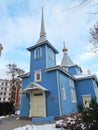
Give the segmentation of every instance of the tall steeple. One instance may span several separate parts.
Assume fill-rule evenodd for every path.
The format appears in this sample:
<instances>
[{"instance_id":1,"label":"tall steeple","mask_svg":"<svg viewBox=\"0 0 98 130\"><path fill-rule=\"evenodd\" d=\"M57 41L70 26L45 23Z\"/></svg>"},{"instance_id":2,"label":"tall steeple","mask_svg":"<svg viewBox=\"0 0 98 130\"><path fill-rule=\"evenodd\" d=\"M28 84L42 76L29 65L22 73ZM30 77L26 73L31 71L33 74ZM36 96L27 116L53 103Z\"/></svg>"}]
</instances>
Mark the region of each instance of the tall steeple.
<instances>
[{"instance_id":1,"label":"tall steeple","mask_svg":"<svg viewBox=\"0 0 98 130\"><path fill-rule=\"evenodd\" d=\"M42 11L41 24L40 37L37 43L37 44L43 42L47 40L46 37L46 35L44 23L44 17L43 12L43 8L42 6Z\"/></svg>"},{"instance_id":2,"label":"tall steeple","mask_svg":"<svg viewBox=\"0 0 98 130\"><path fill-rule=\"evenodd\" d=\"M64 44L64 48L62 49L63 53L63 57L61 62L61 66L69 66L73 65L73 63L69 56L68 57L67 51L68 51L65 45L65 41L62 43Z\"/></svg>"}]
</instances>

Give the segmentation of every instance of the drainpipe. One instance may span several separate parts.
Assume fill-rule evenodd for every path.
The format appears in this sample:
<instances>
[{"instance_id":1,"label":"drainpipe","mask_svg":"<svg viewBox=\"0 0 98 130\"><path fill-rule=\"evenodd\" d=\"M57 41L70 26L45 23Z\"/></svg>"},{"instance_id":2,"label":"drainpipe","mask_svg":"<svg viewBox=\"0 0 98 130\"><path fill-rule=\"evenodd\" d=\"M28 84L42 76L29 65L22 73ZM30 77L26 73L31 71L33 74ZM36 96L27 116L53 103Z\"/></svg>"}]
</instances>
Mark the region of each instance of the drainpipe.
<instances>
[{"instance_id":1,"label":"drainpipe","mask_svg":"<svg viewBox=\"0 0 98 130\"><path fill-rule=\"evenodd\" d=\"M61 103L61 99L60 86L60 76L59 71L56 70L57 74L57 80L58 90L58 94L59 104L60 116L61 118L62 116L62 110Z\"/></svg>"}]
</instances>

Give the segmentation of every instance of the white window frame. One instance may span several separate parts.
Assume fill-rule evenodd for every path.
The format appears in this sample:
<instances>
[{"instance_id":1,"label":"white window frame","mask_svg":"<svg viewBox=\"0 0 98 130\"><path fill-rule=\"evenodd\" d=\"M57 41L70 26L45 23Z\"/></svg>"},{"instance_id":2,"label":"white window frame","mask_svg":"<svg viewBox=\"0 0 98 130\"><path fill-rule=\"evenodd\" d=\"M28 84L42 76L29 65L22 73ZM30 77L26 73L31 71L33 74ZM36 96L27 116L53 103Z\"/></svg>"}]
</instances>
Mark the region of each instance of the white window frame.
<instances>
[{"instance_id":1,"label":"white window frame","mask_svg":"<svg viewBox=\"0 0 98 130\"><path fill-rule=\"evenodd\" d=\"M98 87L96 82L94 80L93 83L95 93L97 100L98 103Z\"/></svg>"},{"instance_id":2,"label":"white window frame","mask_svg":"<svg viewBox=\"0 0 98 130\"><path fill-rule=\"evenodd\" d=\"M52 49L50 47L49 50L49 56L53 61L54 59L54 53Z\"/></svg>"},{"instance_id":3,"label":"white window frame","mask_svg":"<svg viewBox=\"0 0 98 130\"><path fill-rule=\"evenodd\" d=\"M90 102L91 102L91 94L88 94L88 95L82 95L83 104L85 108L89 108L90 105ZM87 102L85 103L85 101L87 100ZM87 99L86 98L87 98ZM86 99L86 100L85 100Z\"/></svg>"},{"instance_id":4,"label":"white window frame","mask_svg":"<svg viewBox=\"0 0 98 130\"><path fill-rule=\"evenodd\" d=\"M63 100L66 100L66 90L64 86L62 86L62 94Z\"/></svg>"},{"instance_id":5,"label":"white window frame","mask_svg":"<svg viewBox=\"0 0 98 130\"><path fill-rule=\"evenodd\" d=\"M71 89L71 97L72 103L76 103L77 102L76 98L76 94L74 89Z\"/></svg>"},{"instance_id":6,"label":"white window frame","mask_svg":"<svg viewBox=\"0 0 98 130\"><path fill-rule=\"evenodd\" d=\"M35 47L34 54L34 59L36 59L42 57L42 48L41 47L37 47L36 49ZM40 55L38 57L37 54L37 49L41 50L40 51Z\"/></svg>"},{"instance_id":7,"label":"white window frame","mask_svg":"<svg viewBox=\"0 0 98 130\"><path fill-rule=\"evenodd\" d=\"M40 82L42 78L41 74L41 70L36 70L38 71L34 71L34 81L36 82ZM38 73L40 76L40 78L38 80L37 77Z\"/></svg>"},{"instance_id":8,"label":"white window frame","mask_svg":"<svg viewBox=\"0 0 98 130\"><path fill-rule=\"evenodd\" d=\"M69 83L71 87L74 87L74 80L71 78L69 78Z\"/></svg>"}]
</instances>

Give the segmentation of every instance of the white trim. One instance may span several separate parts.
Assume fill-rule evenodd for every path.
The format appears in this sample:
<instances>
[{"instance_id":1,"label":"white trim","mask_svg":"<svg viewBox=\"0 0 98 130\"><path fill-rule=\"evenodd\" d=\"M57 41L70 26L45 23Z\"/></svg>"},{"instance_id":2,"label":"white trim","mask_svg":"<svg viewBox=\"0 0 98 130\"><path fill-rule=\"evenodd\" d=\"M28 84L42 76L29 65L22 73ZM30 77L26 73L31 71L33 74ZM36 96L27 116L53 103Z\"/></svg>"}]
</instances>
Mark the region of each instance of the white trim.
<instances>
[{"instance_id":1,"label":"white trim","mask_svg":"<svg viewBox=\"0 0 98 130\"><path fill-rule=\"evenodd\" d=\"M76 94L74 89L71 89L70 94L71 92L71 97L72 103L76 103L77 102L76 98Z\"/></svg>"},{"instance_id":2,"label":"white trim","mask_svg":"<svg viewBox=\"0 0 98 130\"><path fill-rule=\"evenodd\" d=\"M47 55L48 57L47 49L48 49L46 45L45 47L46 53L46 69L48 66L48 60Z\"/></svg>"},{"instance_id":3,"label":"white trim","mask_svg":"<svg viewBox=\"0 0 98 130\"><path fill-rule=\"evenodd\" d=\"M74 80L71 78L69 78L69 85L74 88L75 84L74 86Z\"/></svg>"},{"instance_id":4,"label":"white trim","mask_svg":"<svg viewBox=\"0 0 98 130\"><path fill-rule=\"evenodd\" d=\"M58 90L58 94L59 104L60 116L61 118L62 114L61 107L61 102L60 97L61 99L60 94L60 89L59 78L58 80L59 76L58 71L56 71L57 77L57 82Z\"/></svg>"},{"instance_id":5,"label":"white trim","mask_svg":"<svg viewBox=\"0 0 98 130\"><path fill-rule=\"evenodd\" d=\"M45 91L43 91L44 97L44 117L46 117L46 100Z\"/></svg>"},{"instance_id":6,"label":"white trim","mask_svg":"<svg viewBox=\"0 0 98 130\"><path fill-rule=\"evenodd\" d=\"M83 101L83 104L85 108L89 108L90 102L91 102L91 94L88 94L88 95L82 95L82 101ZM88 96L89 100L86 99ZM85 103L84 101L86 101ZM85 100L86 99L86 100Z\"/></svg>"},{"instance_id":7,"label":"white trim","mask_svg":"<svg viewBox=\"0 0 98 130\"><path fill-rule=\"evenodd\" d=\"M36 59L42 57L42 48L40 47L38 47L34 49L34 59ZM39 53L40 53L38 58L37 55L37 49L41 50L40 51Z\"/></svg>"},{"instance_id":8,"label":"white trim","mask_svg":"<svg viewBox=\"0 0 98 130\"><path fill-rule=\"evenodd\" d=\"M31 117L31 108L32 104L31 103L31 92L30 95L30 106L29 113L29 117Z\"/></svg>"},{"instance_id":9,"label":"white trim","mask_svg":"<svg viewBox=\"0 0 98 130\"><path fill-rule=\"evenodd\" d=\"M63 100L66 100L66 91L65 86L62 86L62 96Z\"/></svg>"},{"instance_id":10,"label":"white trim","mask_svg":"<svg viewBox=\"0 0 98 130\"><path fill-rule=\"evenodd\" d=\"M82 97L86 96L85 97L91 96L91 94L87 94L85 95L81 95Z\"/></svg>"}]
</instances>

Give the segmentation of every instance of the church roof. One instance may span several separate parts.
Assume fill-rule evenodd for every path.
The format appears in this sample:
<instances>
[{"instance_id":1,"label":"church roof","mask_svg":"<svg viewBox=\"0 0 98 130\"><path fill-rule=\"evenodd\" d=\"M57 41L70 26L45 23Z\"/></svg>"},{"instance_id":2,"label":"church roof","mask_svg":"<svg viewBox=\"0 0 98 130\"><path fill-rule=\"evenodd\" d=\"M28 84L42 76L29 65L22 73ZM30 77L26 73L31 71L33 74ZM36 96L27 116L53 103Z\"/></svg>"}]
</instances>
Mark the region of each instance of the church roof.
<instances>
[{"instance_id":1,"label":"church roof","mask_svg":"<svg viewBox=\"0 0 98 130\"><path fill-rule=\"evenodd\" d=\"M65 70L60 66L58 65L56 66L55 66L47 68L46 69L47 73L49 71L60 70L62 72L75 80L76 78Z\"/></svg>"},{"instance_id":2,"label":"church roof","mask_svg":"<svg viewBox=\"0 0 98 130\"><path fill-rule=\"evenodd\" d=\"M62 49L63 53L63 57L61 62L61 66L69 66L73 65L73 63L69 56L68 57L67 51L68 51L66 47L65 46L65 42L63 42L64 44L64 48Z\"/></svg>"},{"instance_id":3,"label":"church roof","mask_svg":"<svg viewBox=\"0 0 98 130\"><path fill-rule=\"evenodd\" d=\"M67 53L64 53L63 56L61 63L61 66L72 66L73 64L72 60L70 58Z\"/></svg>"},{"instance_id":4,"label":"church roof","mask_svg":"<svg viewBox=\"0 0 98 130\"><path fill-rule=\"evenodd\" d=\"M98 80L96 76L97 75L91 74L77 74L73 76L75 77L75 78L79 80L85 79L89 79L92 78L96 80L97 82Z\"/></svg>"},{"instance_id":5,"label":"church roof","mask_svg":"<svg viewBox=\"0 0 98 130\"><path fill-rule=\"evenodd\" d=\"M27 93L31 91L31 90L38 89L45 91L47 91L49 90L40 85L34 82L31 82L23 91L23 93Z\"/></svg>"},{"instance_id":6,"label":"church roof","mask_svg":"<svg viewBox=\"0 0 98 130\"><path fill-rule=\"evenodd\" d=\"M47 45L48 45L53 49L55 53L58 53L57 49L47 40L38 44L35 44L35 45L28 48L26 49L29 51L33 50L31 49L36 49L34 48L41 46L39 45L43 45L47 43Z\"/></svg>"}]
</instances>

